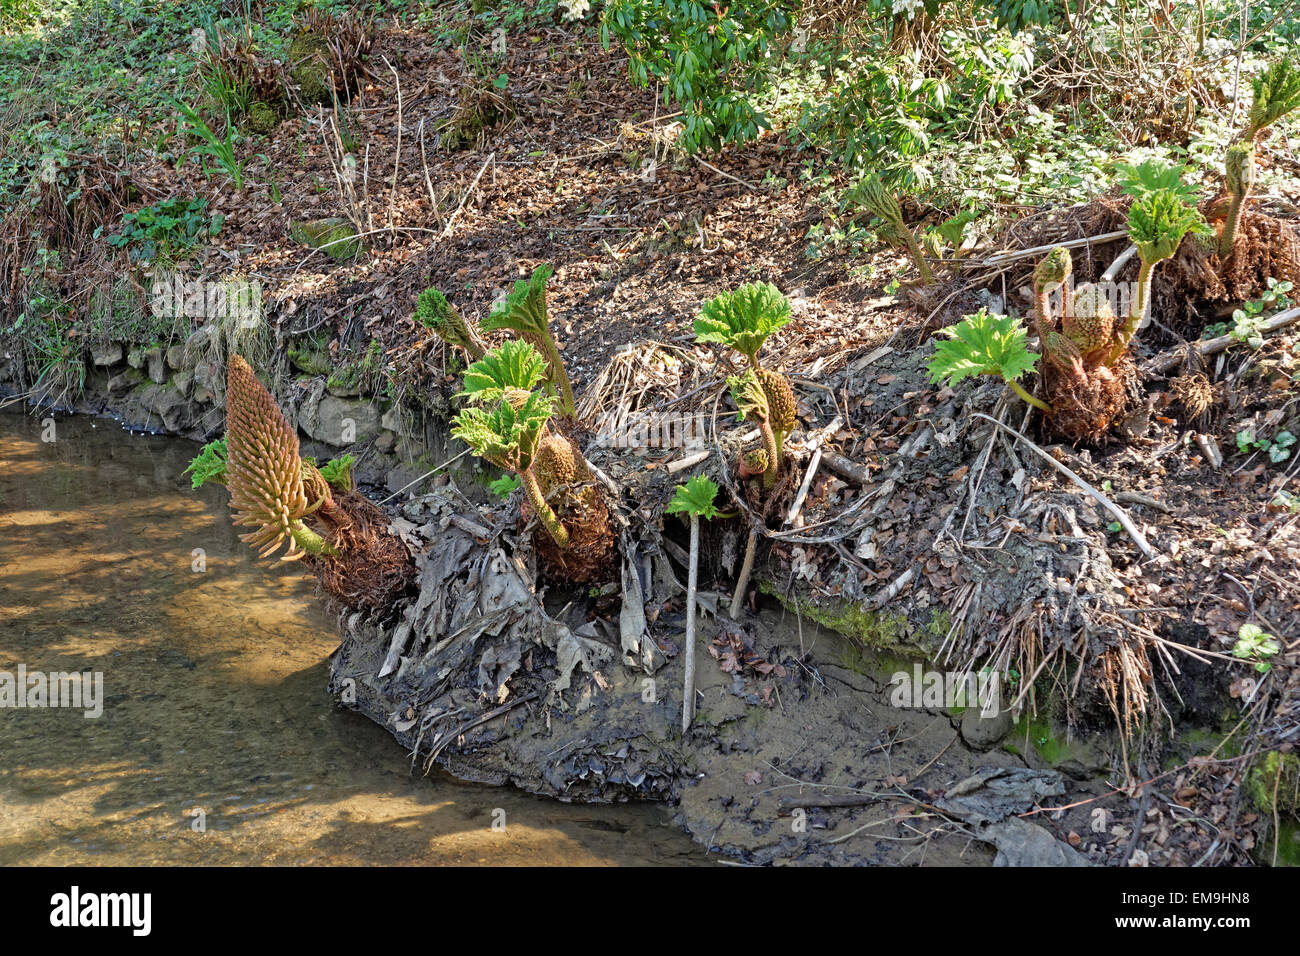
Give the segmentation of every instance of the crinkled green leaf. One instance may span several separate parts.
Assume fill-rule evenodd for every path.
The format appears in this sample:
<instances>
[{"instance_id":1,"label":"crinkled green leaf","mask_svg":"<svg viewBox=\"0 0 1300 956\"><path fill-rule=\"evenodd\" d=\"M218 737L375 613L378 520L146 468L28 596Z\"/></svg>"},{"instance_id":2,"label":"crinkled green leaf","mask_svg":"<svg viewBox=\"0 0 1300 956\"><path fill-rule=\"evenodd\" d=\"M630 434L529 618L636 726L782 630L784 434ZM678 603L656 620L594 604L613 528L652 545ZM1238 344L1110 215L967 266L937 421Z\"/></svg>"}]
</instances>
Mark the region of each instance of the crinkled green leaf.
<instances>
[{"instance_id":1,"label":"crinkled green leaf","mask_svg":"<svg viewBox=\"0 0 1300 956\"><path fill-rule=\"evenodd\" d=\"M191 474L192 489L198 489L210 481L224 484L227 464L227 445L226 438L222 437L203 446L199 454L191 462L182 474Z\"/></svg>"},{"instance_id":2,"label":"crinkled green leaf","mask_svg":"<svg viewBox=\"0 0 1300 956\"><path fill-rule=\"evenodd\" d=\"M494 309L480 327L485 330L507 329L523 334L542 336L547 334L546 282L554 271L550 264L542 264L536 268L529 279L516 281L514 288L501 305Z\"/></svg>"},{"instance_id":3,"label":"crinkled green leaf","mask_svg":"<svg viewBox=\"0 0 1300 956\"><path fill-rule=\"evenodd\" d=\"M665 509L666 513L682 513L696 517L710 519L716 516L719 512L715 504L715 499L719 489L717 484L704 475L697 475L675 489L674 496Z\"/></svg>"},{"instance_id":4,"label":"crinkled green leaf","mask_svg":"<svg viewBox=\"0 0 1300 956\"><path fill-rule=\"evenodd\" d=\"M770 334L788 323L791 315L790 302L774 285L762 282L744 284L733 291L722 293L702 305L700 312L693 323L697 341L722 344L748 356L756 355Z\"/></svg>"},{"instance_id":5,"label":"crinkled green leaf","mask_svg":"<svg viewBox=\"0 0 1300 956\"><path fill-rule=\"evenodd\" d=\"M1032 371L1039 356L1027 348L1027 332L1018 320L1008 316L989 313L985 308L967 317L957 324L940 331L949 339L936 342L935 354L928 366L929 376L933 383L955 384L967 378L984 374L997 375L1008 381L1018 380L1025 372Z\"/></svg>"},{"instance_id":6,"label":"crinkled green leaf","mask_svg":"<svg viewBox=\"0 0 1300 956\"><path fill-rule=\"evenodd\" d=\"M770 408L766 392L763 388L756 374L750 369L741 374L728 377L727 382L733 399L741 415L741 420L750 419L760 422L766 422L770 417Z\"/></svg>"},{"instance_id":7,"label":"crinkled green leaf","mask_svg":"<svg viewBox=\"0 0 1300 956\"><path fill-rule=\"evenodd\" d=\"M508 389L530 390L548 378L548 364L531 344L520 340L507 340L470 365L464 376L462 395L477 403L498 402Z\"/></svg>"},{"instance_id":8,"label":"crinkled green leaf","mask_svg":"<svg viewBox=\"0 0 1300 956\"><path fill-rule=\"evenodd\" d=\"M1170 258L1188 233L1210 231L1198 210L1173 189L1158 189L1138 195L1130 208L1128 223L1130 237L1136 246L1144 263L1151 264Z\"/></svg>"}]
</instances>

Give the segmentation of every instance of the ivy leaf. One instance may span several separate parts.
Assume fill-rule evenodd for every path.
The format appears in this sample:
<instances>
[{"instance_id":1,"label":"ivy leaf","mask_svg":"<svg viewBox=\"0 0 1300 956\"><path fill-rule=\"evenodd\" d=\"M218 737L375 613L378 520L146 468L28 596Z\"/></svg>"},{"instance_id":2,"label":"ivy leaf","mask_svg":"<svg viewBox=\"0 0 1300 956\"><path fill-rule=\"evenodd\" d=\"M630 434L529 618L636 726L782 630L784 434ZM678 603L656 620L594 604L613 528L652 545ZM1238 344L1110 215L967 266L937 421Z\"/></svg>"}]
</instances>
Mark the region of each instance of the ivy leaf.
<instances>
[{"instance_id":1,"label":"ivy leaf","mask_svg":"<svg viewBox=\"0 0 1300 956\"><path fill-rule=\"evenodd\" d=\"M666 513L677 514L686 514L693 517L710 519L718 515L715 499L719 489L717 484L704 475L697 475L684 484L676 487L674 496L665 509Z\"/></svg>"}]
</instances>

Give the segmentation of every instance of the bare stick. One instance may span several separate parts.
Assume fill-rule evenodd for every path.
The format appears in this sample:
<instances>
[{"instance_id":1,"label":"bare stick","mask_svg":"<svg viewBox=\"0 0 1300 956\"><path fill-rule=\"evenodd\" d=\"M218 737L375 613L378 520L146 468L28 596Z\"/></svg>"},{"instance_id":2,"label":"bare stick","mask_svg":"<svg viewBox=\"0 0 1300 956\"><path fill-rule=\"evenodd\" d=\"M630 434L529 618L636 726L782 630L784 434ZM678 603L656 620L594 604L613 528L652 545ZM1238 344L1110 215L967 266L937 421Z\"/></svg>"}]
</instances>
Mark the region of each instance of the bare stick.
<instances>
[{"instance_id":1,"label":"bare stick","mask_svg":"<svg viewBox=\"0 0 1300 956\"><path fill-rule=\"evenodd\" d=\"M729 610L730 617L734 620L738 619L742 605L746 588L753 569L759 532L757 527L752 527L749 533L746 550Z\"/></svg>"},{"instance_id":2,"label":"bare stick","mask_svg":"<svg viewBox=\"0 0 1300 956\"><path fill-rule=\"evenodd\" d=\"M1183 360L1183 347L1159 354L1143 365L1142 372L1147 375L1164 373L1178 366ZM1240 340L1229 334L1211 339L1199 341L1191 345L1191 350L1203 358L1223 351ZM1260 333L1268 333L1293 324L1300 320L1300 307L1284 311L1261 323L1257 328Z\"/></svg>"},{"instance_id":3,"label":"bare stick","mask_svg":"<svg viewBox=\"0 0 1300 956\"><path fill-rule=\"evenodd\" d=\"M1042 245L989 257L978 263L979 266L990 267L1037 255L1051 250L1058 247L1069 248L1074 248L1091 244L1109 241L1127 236L1129 232L1125 229L1079 239Z\"/></svg>"},{"instance_id":4,"label":"bare stick","mask_svg":"<svg viewBox=\"0 0 1300 956\"><path fill-rule=\"evenodd\" d=\"M695 712L695 636L696 596L699 550L699 516L692 513L688 575L686 635L685 642L685 671L682 728L683 735L688 731Z\"/></svg>"},{"instance_id":5,"label":"bare stick","mask_svg":"<svg viewBox=\"0 0 1300 956\"><path fill-rule=\"evenodd\" d=\"M841 416L837 415L830 424L818 430L807 443L807 447L812 450L812 456L799 489L785 519L785 525L790 527L798 516L804 503L811 484L822 458L823 454L821 447L827 435L838 430L843 420Z\"/></svg>"},{"instance_id":6,"label":"bare stick","mask_svg":"<svg viewBox=\"0 0 1300 956\"><path fill-rule=\"evenodd\" d=\"M457 207L448 220L441 237L450 236L451 229L460 213L464 208L469 198L489 165L495 158L495 152L492 152L485 160L482 166L469 187L463 195Z\"/></svg>"},{"instance_id":7,"label":"bare stick","mask_svg":"<svg viewBox=\"0 0 1300 956\"><path fill-rule=\"evenodd\" d=\"M982 413L974 412L974 416L989 421L1023 443L1056 470L1063 474L1107 509L1116 519L1137 545L1145 557L1153 557L1155 553L1150 544L1125 511L1066 466L1059 462L1043 449L1019 432Z\"/></svg>"},{"instance_id":8,"label":"bare stick","mask_svg":"<svg viewBox=\"0 0 1300 956\"><path fill-rule=\"evenodd\" d=\"M402 141L402 126L403 104L402 91L398 74L386 57L383 57L384 62L393 73L396 85L397 97L397 132L395 160L388 207L388 219L387 224L390 229L393 224L393 216L395 205L395 197L399 172Z\"/></svg>"}]
</instances>

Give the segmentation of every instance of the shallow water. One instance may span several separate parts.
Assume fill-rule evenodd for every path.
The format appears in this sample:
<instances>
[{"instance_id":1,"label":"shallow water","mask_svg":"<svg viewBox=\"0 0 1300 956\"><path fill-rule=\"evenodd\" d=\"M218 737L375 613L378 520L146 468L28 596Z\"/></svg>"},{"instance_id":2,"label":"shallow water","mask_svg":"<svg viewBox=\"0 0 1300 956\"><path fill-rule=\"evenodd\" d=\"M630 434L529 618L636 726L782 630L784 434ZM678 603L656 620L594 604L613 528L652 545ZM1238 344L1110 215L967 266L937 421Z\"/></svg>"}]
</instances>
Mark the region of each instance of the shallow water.
<instances>
[{"instance_id":1,"label":"shallow water","mask_svg":"<svg viewBox=\"0 0 1300 956\"><path fill-rule=\"evenodd\" d=\"M294 565L257 562L232 528L220 486L193 493L181 473L199 446L178 439L128 435L112 422L59 415L51 436L43 425L50 414L25 415L11 407L0 412L0 672L101 672L104 712L96 719L70 708L0 708L0 864L678 864L707 860L658 806L578 807L412 771L396 741L368 720L335 707L325 691L329 656L339 642L332 621L313 597L313 586Z\"/></svg>"}]
</instances>

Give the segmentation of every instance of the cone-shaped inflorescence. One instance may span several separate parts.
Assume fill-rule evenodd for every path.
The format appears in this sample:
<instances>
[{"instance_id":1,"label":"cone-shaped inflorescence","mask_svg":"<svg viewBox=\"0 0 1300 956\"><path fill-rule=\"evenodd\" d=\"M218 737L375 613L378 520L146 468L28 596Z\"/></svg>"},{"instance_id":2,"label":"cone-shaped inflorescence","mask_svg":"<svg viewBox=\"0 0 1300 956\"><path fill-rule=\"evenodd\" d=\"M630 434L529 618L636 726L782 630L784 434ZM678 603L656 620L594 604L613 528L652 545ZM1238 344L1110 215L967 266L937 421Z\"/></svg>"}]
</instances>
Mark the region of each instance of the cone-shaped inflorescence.
<instances>
[{"instance_id":1,"label":"cone-shaped inflorescence","mask_svg":"<svg viewBox=\"0 0 1300 956\"><path fill-rule=\"evenodd\" d=\"M849 201L854 202L882 220L883 226L878 230L882 239L894 246L900 246L907 250L917 267L924 284L933 283L935 278L913 233L904 221L900 205L892 192L888 190L875 174L863 177L848 194Z\"/></svg>"},{"instance_id":2,"label":"cone-shaped inflorescence","mask_svg":"<svg viewBox=\"0 0 1300 956\"><path fill-rule=\"evenodd\" d=\"M562 414L571 419L576 414L572 388L557 345L550 331L546 295L546 282L553 272L553 267L544 263L534 271L530 279L517 281L513 290L502 304L490 314L482 324L484 330L508 329L514 331L539 350L549 366L548 379L551 386L558 390Z\"/></svg>"},{"instance_id":3,"label":"cone-shaped inflorescence","mask_svg":"<svg viewBox=\"0 0 1300 956\"><path fill-rule=\"evenodd\" d=\"M255 529L240 537L264 557L274 553L281 545L288 544L283 560L299 559L306 553L321 554L330 552L326 541L304 524L302 520L328 500L328 485L323 496L310 501L304 483L297 433L289 425L267 389L258 381L248 363L239 355L231 355L228 366L226 434L228 455L225 477L236 525ZM320 486L313 480L313 491L320 492Z\"/></svg>"},{"instance_id":4,"label":"cone-shaped inflorescence","mask_svg":"<svg viewBox=\"0 0 1300 956\"><path fill-rule=\"evenodd\" d=\"M1225 184L1232 201L1219 240L1219 257L1224 260L1232 252L1247 200L1255 182L1255 160L1253 142L1235 143L1228 148L1225 160Z\"/></svg>"},{"instance_id":5,"label":"cone-shaped inflorescence","mask_svg":"<svg viewBox=\"0 0 1300 956\"><path fill-rule=\"evenodd\" d=\"M1066 336L1082 354L1085 366L1094 365L1104 360L1109 351L1116 329L1116 318L1109 299L1100 287L1091 283L1084 283L1074 290L1072 308L1062 314L1062 329Z\"/></svg>"},{"instance_id":6,"label":"cone-shaped inflorescence","mask_svg":"<svg viewBox=\"0 0 1300 956\"><path fill-rule=\"evenodd\" d=\"M443 293L435 288L428 288L418 296L415 318L426 327L432 329L446 344L464 349L473 361L481 358L485 350L471 326L451 304Z\"/></svg>"},{"instance_id":7,"label":"cone-shaped inflorescence","mask_svg":"<svg viewBox=\"0 0 1300 956\"><path fill-rule=\"evenodd\" d=\"M1138 196L1130 207L1128 228L1131 240L1137 248L1140 261L1137 292L1132 301L1128 317L1117 335L1106 364L1111 364L1124 353L1142 321L1148 307L1153 270L1158 263L1173 256L1186 235L1191 232L1204 232L1206 227L1197 209L1174 189L1159 189Z\"/></svg>"}]
</instances>

